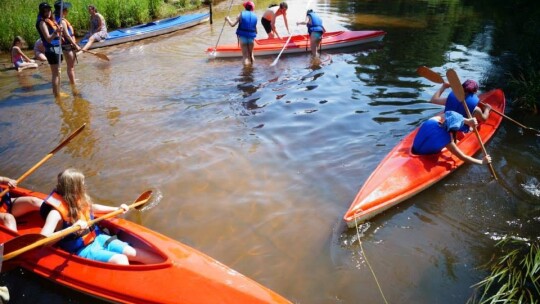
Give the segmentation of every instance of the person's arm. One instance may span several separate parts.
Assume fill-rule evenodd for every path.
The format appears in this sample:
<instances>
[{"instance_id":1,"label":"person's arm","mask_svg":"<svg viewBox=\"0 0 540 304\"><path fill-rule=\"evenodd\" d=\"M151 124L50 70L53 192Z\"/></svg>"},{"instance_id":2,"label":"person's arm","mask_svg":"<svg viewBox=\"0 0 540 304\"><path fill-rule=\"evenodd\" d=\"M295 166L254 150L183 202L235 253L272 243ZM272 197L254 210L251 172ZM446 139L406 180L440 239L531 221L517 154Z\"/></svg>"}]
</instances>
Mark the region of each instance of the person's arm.
<instances>
[{"instance_id":1,"label":"person's arm","mask_svg":"<svg viewBox=\"0 0 540 304\"><path fill-rule=\"evenodd\" d=\"M296 23L298 25L307 25L310 20L309 16L306 16L306 17L305 21L301 21Z\"/></svg>"},{"instance_id":2,"label":"person's arm","mask_svg":"<svg viewBox=\"0 0 540 304\"><path fill-rule=\"evenodd\" d=\"M13 179L6 177L0 177L0 183L3 184L8 185L9 188L13 188L17 186L17 181Z\"/></svg>"},{"instance_id":3,"label":"person's arm","mask_svg":"<svg viewBox=\"0 0 540 304\"><path fill-rule=\"evenodd\" d=\"M95 30L96 32L100 32L102 29L103 24L102 19L103 18L96 14L96 16L98 20L98 25L96 29Z\"/></svg>"},{"instance_id":4,"label":"person's arm","mask_svg":"<svg viewBox=\"0 0 540 304\"><path fill-rule=\"evenodd\" d=\"M286 13L286 11L283 12L283 17L286 28L289 35L290 35L290 33L288 25L288 21Z\"/></svg>"},{"instance_id":5,"label":"person's arm","mask_svg":"<svg viewBox=\"0 0 540 304\"><path fill-rule=\"evenodd\" d=\"M21 55L25 62L34 62L34 61L30 59L30 58L25 55L19 47L14 47L14 49L15 49L17 53Z\"/></svg>"},{"instance_id":6,"label":"person's arm","mask_svg":"<svg viewBox=\"0 0 540 304\"><path fill-rule=\"evenodd\" d=\"M483 111L479 106L475 107L475 108L473 112L473 116L477 118L479 120L483 122L485 122L489 117L490 112L492 108L491 105L485 103Z\"/></svg>"},{"instance_id":7,"label":"person's arm","mask_svg":"<svg viewBox=\"0 0 540 304\"><path fill-rule=\"evenodd\" d=\"M232 27L233 27L237 24L238 24L240 19L240 15L239 15L236 20L235 22L232 22L230 18L228 17L230 16L225 17L225 21Z\"/></svg>"},{"instance_id":8,"label":"person's arm","mask_svg":"<svg viewBox=\"0 0 540 304\"><path fill-rule=\"evenodd\" d=\"M272 32L276 35L278 39L282 39L281 38L278 33L275 26L276 14L273 14L272 20L271 23Z\"/></svg>"},{"instance_id":9,"label":"person's arm","mask_svg":"<svg viewBox=\"0 0 540 304\"><path fill-rule=\"evenodd\" d=\"M44 37L48 43L51 43L51 41L59 37L62 32L62 30L63 29L59 28L54 32L51 34L49 34L48 28L45 22L43 21L41 21L39 25L40 30Z\"/></svg>"},{"instance_id":10,"label":"person's arm","mask_svg":"<svg viewBox=\"0 0 540 304\"><path fill-rule=\"evenodd\" d=\"M121 204L120 207L116 207L103 205L99 204L92 204L92 207L94 211L102 213L106 213L115 211L119 209L120 208L124 210L123 213L127 212L129 210L129 206L125 204Z\"/></svg>"},{"instance_id":11,"label":"person's arm","mask_svg":"<svg viewBox=\"0 0 540 304\"><path fill-rule=\"evenodd\" d=\"M41 234L45 236L49 236L55 232L61 220L61 216L59 212L58 211L53 209L48 214L46 218L44 226L42 227Z\"/></svg>"},{"instance_id":12,"label":"person's arm","mask_svg":"<svg viewBox=\"0 0 540 304\"><path fill-rule=\"evenodd\" d=\"M432 103L440 105L445 105L447 98L445 97L441 97L442 93L446 90L446 88L450 87L449 83L445 82L444 82L440 88L435 92L430 101Z\"/></svg>"},{"instance_id":13,"label":"person's arm","mask_svg":"<svg viewBox=\"0 0 540 304\"><path fill-rule=\"evenodd\" d=\"M71 35L69 35L67 23L63 20L62 19L61 27L63 30L63 36L65 40L75 47L78 52L81 48L78 45L74 39Z\"/></svg>"}]
</instances>

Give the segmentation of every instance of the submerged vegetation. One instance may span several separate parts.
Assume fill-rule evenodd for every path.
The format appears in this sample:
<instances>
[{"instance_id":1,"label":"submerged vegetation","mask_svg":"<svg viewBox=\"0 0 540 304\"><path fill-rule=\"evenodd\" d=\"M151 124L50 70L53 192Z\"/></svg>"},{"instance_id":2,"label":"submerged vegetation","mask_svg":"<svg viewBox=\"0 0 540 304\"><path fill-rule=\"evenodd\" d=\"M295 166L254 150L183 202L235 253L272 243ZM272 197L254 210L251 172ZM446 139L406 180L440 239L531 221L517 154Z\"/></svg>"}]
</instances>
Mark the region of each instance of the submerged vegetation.
<instances>
[{"instance_id":1,"label":"submerged vegetation","mask_svg":"<svg viewBox=\"0 0 540 304\"><path fill-rule=\"evenodd\" d=\"M148 22L154 19L159 19L174 16L183 11L199 8L202 4L202 0L66 0L72 4L72 6L68 13L67 18L73 26L77 36L82 36L87 30L89 26L89 15L87 9L87 5L95 5L100 13L105 17L109 30L117 28L131 26ZM38 11L38 4L43 1L30 0L0 0L0 11L4 12L0 26L0 50L5 51L9 50L13 39L15 35L22 36L27 42L29 47L32 47L34 42L39 38L35 26L36 19ZM49 4L52 6L56 0L48 0Z\"/></svg>"},{"instance_id":2,"label":"submerged vegetation","mask_svg":"<svg viewBox=\"0 0 540 304\"><path fill-rule=\"evenodd\" d=\"M538 303L540 300L540 242L537 240L530 243L525 241L504 239L498 243L496 247L501 251L498 257L489 262L485 267L491 272L485 279L474 285L477 292L468 302L481 304L494 303Z\"/></svg>"}]
</instances>

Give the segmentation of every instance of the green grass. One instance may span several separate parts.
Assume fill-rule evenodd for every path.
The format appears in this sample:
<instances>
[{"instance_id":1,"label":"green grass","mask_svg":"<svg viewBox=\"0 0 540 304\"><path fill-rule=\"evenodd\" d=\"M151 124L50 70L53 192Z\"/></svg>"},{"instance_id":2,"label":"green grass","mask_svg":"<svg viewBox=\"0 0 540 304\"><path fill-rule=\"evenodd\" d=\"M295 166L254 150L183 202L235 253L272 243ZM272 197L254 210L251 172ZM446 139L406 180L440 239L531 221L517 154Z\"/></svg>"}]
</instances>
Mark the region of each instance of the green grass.
<instances>
[{"instance_id":1,"label":"green grass","mask_svg":"<svg viewBox=\"0 0 540 304\"><path fill-rule=\"evenodd\" d=\"M202 5L202 0L69 0L72 5L67 18L73 26L77 36L81 36L88 30L89 24L89 15L87 11L87 6L91 4L96 6L98 10L105 18L109 31L118 28L131 26L148 22L152 20L175 16L181 12L198 8ZM0 0L0 9L3 13L2 21L0 23L0 51L8 51L15 36L22 36L27 42L29 47L32 47L34 42L39 38L35 25L39 4L44 0ZM47 1L53 6L54 0Z\"/></svg>"},{"instance_id":2,"label":"green grass","mask_svg":"<svg viewBox=\"0 0 540 304\"><path fill-rule=\"evenodd\" d=\"M530 242L506 239L497 243L497 247L501 250L501 254L484 266L491 272L485 279L473 286L476 292L469 300L468 303L477 303L481 304L494 303L526 303L531 304L540 302L540 243L538 240Z\"/></svg>"},{"instance_id":3,"label":"green grass","mask_svg":"<svg viewBox=\"0 0 540 304\"><path fill-rule=\"evenodd\" d=\"M534 66L535 65L527 65L527 68L520 68L520 71L515 74L517 75L510 75L509 87L515 96L514 103L521 108L536 113L538 113L540 91L540 74Z\"/></svg>"}]
</instances>

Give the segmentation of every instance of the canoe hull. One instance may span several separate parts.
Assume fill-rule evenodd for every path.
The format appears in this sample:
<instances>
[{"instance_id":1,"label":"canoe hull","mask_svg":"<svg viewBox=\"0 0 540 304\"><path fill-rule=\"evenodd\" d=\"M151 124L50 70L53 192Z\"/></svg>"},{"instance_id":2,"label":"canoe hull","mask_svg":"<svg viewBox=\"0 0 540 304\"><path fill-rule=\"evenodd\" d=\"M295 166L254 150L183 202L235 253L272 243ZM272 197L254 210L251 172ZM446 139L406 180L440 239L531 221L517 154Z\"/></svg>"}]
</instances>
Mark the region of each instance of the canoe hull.
<instances>
[{"instance_id":1,"label":"canoe hull","mask_svg":"<svg viewBox=\"0 0 540 304\"><path fill-rule=\"evenodd\" d=\"M368 43L381 41L384 37L386 33L383 31L340 31L336 32L328 32L323 35L322 42L322 49L324 50L348 47ZM275 38L271 39L255 39L253 52L255 56L276 55L280 52L287 41L288 37L280 39ZM294 35L290 40L283 52L284 54L303 53L310 52L309 45L309 35ZM223 45L216 47L209 47L205 52L211 57L219 57L223 58L232 57L242 57L242 53L238 44L232 44L228 45Z\"/></svg>"},{"instance_id":2,"label":"canoe hull","mask_svg":"<svg viewBox=\"0 0 540 304\"><path fill-rule=\"evenodd\" d=\"M5 263L8 268L19 266L55 282L103 300L126 303L291 303L283 297L204 254L192 248L158 233L129 221L119 218L100 221L100 225L138 249L143 249L153 254L154 262L146 264L137 263L127 266L115 265L89 260L68 253L53 246L44 246L27 252ZM0 242L3 243L19 235L30 233L39 233L43 222L36 211L18 219L19 234L15 233L0 225ZM11 192L13 196L29 195L45 198L43 194L16 187Z\"/></svg>"},{"instance_id":3,"label":"canoe hull","mask_svg":"<svg viewBox=\"0 0 540 304\"><path fill-rule=\"evenodd\" d=\"M189 28L209 20L209 13L198 13L188 15L180 16L154 21L149 23L128 28L120 29L109 32L109 37L102 41L93 43L90 49L105 47L125 43L149 38L170 33L179 30ZM79 42L82 47L88 41L85 39Z\"/></svg>"},{"instance_id":4,"label":"canoe hull","mask_svg":"<svg viewBox=\"0 0 540 304\"><path fill-rule=\"evenodd\" d=\"M345 222L351 228L367 220L426 189L460 167L464 162L444 148L439 154L421 156L412 154L411 149L414 138L419 129L417 128L403 139L380 163L361 188L344 217ZM502 121L502 116L491 111L489 119L477 128L484 143L492 137ZM482 149L473 131L464 135L458 142L458 146L466 155L473 155ZM500 90L494 90L480 95L480 100L491 105L493 109L504 112L505 104L504 93Z\"/></svg>"}]
</instances>

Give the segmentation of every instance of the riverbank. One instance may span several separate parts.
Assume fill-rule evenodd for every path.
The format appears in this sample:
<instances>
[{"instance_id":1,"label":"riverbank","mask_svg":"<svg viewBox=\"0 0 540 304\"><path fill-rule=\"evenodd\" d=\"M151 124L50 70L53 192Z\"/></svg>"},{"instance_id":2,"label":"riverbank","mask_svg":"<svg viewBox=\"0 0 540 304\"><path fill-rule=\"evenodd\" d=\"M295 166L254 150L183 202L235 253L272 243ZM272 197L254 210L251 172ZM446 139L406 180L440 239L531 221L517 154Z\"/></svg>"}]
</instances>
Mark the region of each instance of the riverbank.
<instances>
[{"instance_id":1,"label":"riverbank","mask_svg":"<svg viewBox=\"0 0 540 304\"><path fill-rule=\"evenodd\" d=\"M95 0L91 2L105 18L109 30L136 25L148 22L152 20L165 18L175 16L182 12L200 8L203 4L204 0L178 0L174 1L154 0ZM27 48L32 48L34 43L39 37L35 27L36 18L38 11L38 3L33 0L4 0L0 2L0 11L4 12L3 21L0 25L0 53L9 51L13 40L15 36L21 36L27 41ZM82 37L88 29L89 25L89 15L87 10L88 0L70 0L72 6L68 13L67 18L73 26L77 37ZM49 4L53 5L54 1L51 0Z\"/></svg>"}]
</instances>

